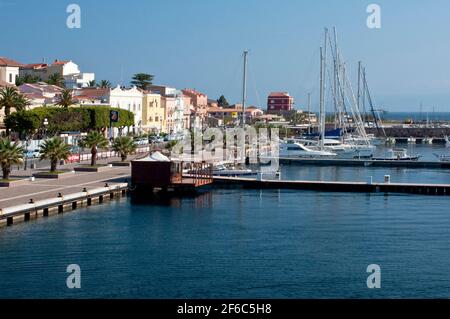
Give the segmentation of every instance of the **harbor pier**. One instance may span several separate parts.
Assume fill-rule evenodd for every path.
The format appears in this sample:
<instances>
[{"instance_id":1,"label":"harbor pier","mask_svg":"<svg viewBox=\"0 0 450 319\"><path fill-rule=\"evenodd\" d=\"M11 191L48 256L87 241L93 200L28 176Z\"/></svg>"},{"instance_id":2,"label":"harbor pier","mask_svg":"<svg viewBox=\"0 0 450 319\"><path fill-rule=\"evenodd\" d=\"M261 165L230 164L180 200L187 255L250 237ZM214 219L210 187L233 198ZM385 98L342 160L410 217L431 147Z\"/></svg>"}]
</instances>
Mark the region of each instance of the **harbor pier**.
<instances>
[{"instance_id":1,"label":"harbor pier","mask_svg":"<svg viewBox=\"0 0 450 319\"><path fill-rule=\"evenodd\" d=\"M398 183L375 183L353 182L318 181L302 181L280 180L262 180L246 178L222 177L214 177L214 185L218 187L240 187L254 189L284 189L303 190L327 192L344 192L367 193L400 193L424 195L429 195L450 196L450 184L420 184Z\"/></svg>"},{"instance_id":2,"label":"harbor pier","mask_svg":"<svg viewBox=\"0 0 450 319\"><path fill-rule=\"evenodd\" d=\"M450 169L450 162L428 161L395 160L384 160L362 159L331 159L315 158L311 159L305 158L279 158L279 163L285 165L304 165L327 166L359 166L370 167L368 166L377 167L392 167L415 168L442 169Z\"/></svg>"}]
</instances>

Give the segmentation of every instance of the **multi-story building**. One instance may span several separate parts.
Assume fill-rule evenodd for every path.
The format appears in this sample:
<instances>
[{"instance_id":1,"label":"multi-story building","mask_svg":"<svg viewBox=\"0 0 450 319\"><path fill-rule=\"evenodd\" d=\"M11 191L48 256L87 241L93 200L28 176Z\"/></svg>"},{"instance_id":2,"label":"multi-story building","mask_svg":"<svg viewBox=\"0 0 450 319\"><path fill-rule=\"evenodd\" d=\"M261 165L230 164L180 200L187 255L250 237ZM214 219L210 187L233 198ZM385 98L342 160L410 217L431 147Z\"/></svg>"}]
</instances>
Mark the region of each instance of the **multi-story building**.
<instances>
[{"instance_id":1,"label":"multi-story building","mask_svg":"<svg viewBox=\"0 0 450 319\"><path fill-rule=\"evenodd\" d=\"M161 100L161 95L156 93L148 92L143 92L142 113L142 129L147 132L151 132L158 133L165 132L166 121L165 116L165 109L163 104Z\"/></svg>"},{"instance_id":2,"label":"multi-story building","mask_svg":"<svg viewBox=\"0 0 450 319\"><path fill-rule=\"evenodd\" d=\"M179 136L183 134L185 129L188 129L190 126L190 112L189 105L185 105L185 99L181 91L175 90L173 94L164 95L162 98L162 102L165 110L166 120L166 132L174 136Z\"/></svg>"},{"instance_id":3,"label":"multi-story building","mask_svg":"<svg viewBox=\"0 0 450 319\"><path fill-rule=\"evenodd\" d=\"M87 88L76 90L74 99L78 101L81 104L90 105L109 106L124 109L134 113L134 125L131 129L131 132L138 134L142 132L142 110L143 94L135 85L131 88L124 88L119 86L112 88Z\"/></svg>"},{"instance_id":4,"label":"multi-story building","mask_svg":"<svg viewBox=\"0 0 450 319\"><path fill-rule=\"evenodd\" d=\"M267 108L268 112L288 111L292 111L293 109L294 103L294 99L286 92L272 92L268 97Z\"/></svg>"},{"instance_id":5,"label":"multi-story building","mask_svg":"<svg viewBox=\"0 0 450 319\"><path fill-rule=\"evenodd\" d=\"M220 126L223 125L234 125L239 124L242 117L242 107L236 106L226 108L218 107L212 107L207 110L208 114L208 118L210 123L215 123ZM254 106L251 106L245 109L245 113L246 123L249 123L254 120L257 119L265 113L262 110Z\"/></svg>"},{"instance_id":6,"label":"multi-story building","mask_svg":"<svg viewBox=\"0 0 450 319\"><path fill-rule=\"evenodd\" d=\"M90 82L95 80L95 73L82 73L80 70L78 65L71 61L63 61L55 60L52 64L40 63L29 64L21 66L20 71L20 76L30 75L39 77L43 81L47 81L52 74L60 74L64 78L65 86L72 89L89 87Z\"/></svg>"},{"instance_id":7,"label":"multi-story building","mask_svg":"<svg viewBox=\"0 0 450 319\"><path fill-rule=\"evenodd\" d=\"M18 62L5 57L0 57L0 81L4 82L4 86L11 85L15 85L17 79L19 75L19 69L22 65L22 64Z\"/></svg>"},{"instance_id":8,"label":"multi-story building","mask_svg":"<svg viewBox=\"0 0 450 319\"><path fill-rule=\"evenodd\" d=\"M190 119L191 125L190 123L190 128L195 129L201 129L207 117L207 109L209 106L209 102L207 95L198 91L194 89L186 89L182 90L183 95L184 95L190 98L192 107L191 112Z\"/></svg>"}]
</instances>

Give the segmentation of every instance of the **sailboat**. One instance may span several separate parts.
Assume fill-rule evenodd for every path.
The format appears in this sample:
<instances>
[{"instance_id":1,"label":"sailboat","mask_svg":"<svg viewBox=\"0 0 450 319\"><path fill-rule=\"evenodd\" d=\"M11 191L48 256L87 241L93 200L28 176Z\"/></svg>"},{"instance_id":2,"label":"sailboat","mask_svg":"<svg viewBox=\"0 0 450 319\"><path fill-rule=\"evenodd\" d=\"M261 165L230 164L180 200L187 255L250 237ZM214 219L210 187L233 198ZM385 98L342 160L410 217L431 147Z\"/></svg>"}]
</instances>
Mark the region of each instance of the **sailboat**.
<instances>
[{"instance_id":1,"label":"sailboat","mask_svg":"<svg viewBox=\"0 0 450 319\"><path fill-rule=\"evenodd\" d=\"M311 136L298 140L297 142L306 146L312 150L317 150L330 152L336 154L337 158L345 159L364 158L372 158L376 147L372 145L365 131L363 120L349 80L346 73L345 64L338 48L336 30L334 27L334 46L328 33L328 29L325 29L325 41L324 46L320 51L321 55L320 82L320 115L318 139L310 139ZM333 59L333 97L335 112L335 130L340 129L338 139L334 140L327 139L327 133L325 130L325 94L327 67L327 48L329 44ZM351 121L354 125L349 125Z\"/></svg>"}]
</instances>

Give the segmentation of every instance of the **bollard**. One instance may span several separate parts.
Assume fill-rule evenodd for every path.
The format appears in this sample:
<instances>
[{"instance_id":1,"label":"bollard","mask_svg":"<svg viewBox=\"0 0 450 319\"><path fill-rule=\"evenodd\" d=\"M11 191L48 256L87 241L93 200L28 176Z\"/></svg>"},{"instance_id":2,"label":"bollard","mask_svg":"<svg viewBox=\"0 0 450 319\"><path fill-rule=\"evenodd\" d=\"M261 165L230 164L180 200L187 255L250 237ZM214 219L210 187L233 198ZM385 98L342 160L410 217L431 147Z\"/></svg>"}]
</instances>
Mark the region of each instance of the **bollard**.
<instances>
[{"instance_id":1,"label":"bollard","mask_svg":"<svg viewBox=\"0 0 450 319\"><path fill-rule=\"evenodd\" d=\"M77 202L75 201L73 202L72 203L72 208L74 211L77 207Z\"/></svg>"},{"instance_id":2,"label":"bollard","mask_svg":"<svg viewBox=\"0 0 450 319\"><path fill-rule=\"evenodd\" d=\"M391 179L390 176L391 175L385 175L384 178L384 182L388 184L389 184Z\"/></svg>"}]
</instances>

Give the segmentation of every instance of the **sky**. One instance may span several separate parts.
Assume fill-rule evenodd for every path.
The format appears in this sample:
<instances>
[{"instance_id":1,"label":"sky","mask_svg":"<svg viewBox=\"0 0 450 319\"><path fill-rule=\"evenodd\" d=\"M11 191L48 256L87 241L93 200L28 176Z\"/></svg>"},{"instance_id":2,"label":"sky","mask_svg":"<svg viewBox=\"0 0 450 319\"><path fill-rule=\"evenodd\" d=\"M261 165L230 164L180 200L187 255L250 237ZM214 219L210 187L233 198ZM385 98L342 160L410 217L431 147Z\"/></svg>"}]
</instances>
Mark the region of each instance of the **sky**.
<instances>
[{"instance_id":1,"label":"sky","mask_svg":"<svg viewBox=\"0 0 450 319\"><path fill-rule=\"evenodd\" d=\"M0 0L0 55L25 63L70 59L79 65L83 72L95 72L97 80L107 79L114 84L128 85L133 74L140 72L154 74L156 83L180 88L196 88L215 100L223 93L230 102L239 102L242 94L242 51L249 49L248 71L248 104L266 107L268 93L272 91L288 91L295 99L297 109L305 109L307 92L312 92L313 110L317 108L319 89L319 48L323 43L323 27L337 28L339 45L345 59L349 75L356 90L357 62L361 60L366 68L368 83L377 107L392 111L419 111L422 103L422 111L450 111L450 0L419 0L152 0L109 1L105 0ZM81 29L69 29L66 24L67 16L66 8L73 2L81 7ZM367 6L373 2L381 7L381 29L367 28Z\"/></svg>"}]
</instances>

